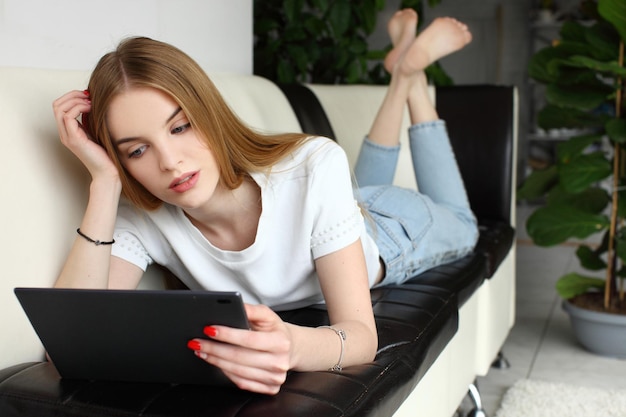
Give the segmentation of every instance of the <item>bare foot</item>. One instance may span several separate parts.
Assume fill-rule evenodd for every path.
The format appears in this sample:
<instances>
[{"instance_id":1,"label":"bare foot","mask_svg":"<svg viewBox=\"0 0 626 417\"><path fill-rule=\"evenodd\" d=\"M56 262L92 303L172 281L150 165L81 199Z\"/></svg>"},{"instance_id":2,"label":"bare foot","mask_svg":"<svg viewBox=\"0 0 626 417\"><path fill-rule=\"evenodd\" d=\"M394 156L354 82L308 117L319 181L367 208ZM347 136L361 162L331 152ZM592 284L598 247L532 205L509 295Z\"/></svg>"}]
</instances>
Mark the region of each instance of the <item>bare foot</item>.
<instances>
[{"instance_id":1,"label":"bare foot","mask_svg":"<svg viewBox=\"0 0 626 417\"><path fill-rule=\"evenodd\" d=\"M410 47L402 57L399 62L398 67L403 74L411 74L424 69L431 64L443 57L459 50L471 42L472 36L467 26L453 18L447 17L437 18L415 38Z\"/></svg>"},{"instance_id":2,"label":"bare foot","mask_svg":"<svg viewBox=\"0 0 626 417\"><path fill-rule=\"evenodd\" d=\"M387 28L393 47L391 51L386 56L384 62L384 66L387 71L391 73L398 60L410 46L414 40L416 35L416 30L418 19L417 13L412 9L408 8L397 11L388 22Z\"/></svg>"}]
</instances>

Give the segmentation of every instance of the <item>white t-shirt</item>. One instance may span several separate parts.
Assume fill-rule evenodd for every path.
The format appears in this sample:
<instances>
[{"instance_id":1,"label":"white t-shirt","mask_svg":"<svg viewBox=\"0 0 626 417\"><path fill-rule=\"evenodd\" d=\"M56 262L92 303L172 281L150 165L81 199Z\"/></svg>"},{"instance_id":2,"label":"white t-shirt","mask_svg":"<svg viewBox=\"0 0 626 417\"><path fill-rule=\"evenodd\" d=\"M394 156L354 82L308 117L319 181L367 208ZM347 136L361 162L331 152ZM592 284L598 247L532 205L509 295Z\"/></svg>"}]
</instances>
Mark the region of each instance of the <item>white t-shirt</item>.
<instances>
[{"instance_id":1,"label":"white t-shirt","mask_svg":"<svg viewBox=\"0 0 626 417\"><path fill-rule=\"evenodd\" d=\"M261 189L262 207L255 243L242 251L226 251L213 246L188 219L180 208L166 204L154 211L139 210L126 201L120 204L112 254L138 266L144 270L154 262L166 267L190 288L220 291L240 291L246 302L265 304L278 310L296 308L323 301L314 263L315 259L343 248L360 238L365 252L370 285L372 285L379 269L378 248L366 231L363 217L354 197L349 166L344 150L330 139L318 137L308 140L292 154L273 166L270 173L250 173Z\"/></svg>"}]
</instances>

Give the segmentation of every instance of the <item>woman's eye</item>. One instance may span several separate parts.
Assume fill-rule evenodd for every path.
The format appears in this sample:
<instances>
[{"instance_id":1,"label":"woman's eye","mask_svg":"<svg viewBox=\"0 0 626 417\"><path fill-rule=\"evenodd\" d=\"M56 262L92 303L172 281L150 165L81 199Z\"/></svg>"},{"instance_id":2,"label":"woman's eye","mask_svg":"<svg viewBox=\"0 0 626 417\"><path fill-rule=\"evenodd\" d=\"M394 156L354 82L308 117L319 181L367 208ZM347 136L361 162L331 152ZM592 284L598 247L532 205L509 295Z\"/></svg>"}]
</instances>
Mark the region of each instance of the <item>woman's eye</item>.
<instances>
[{"instance_id":1,"label":"woman's eye","mask_svg":"<svg viewBox=\"0 0 626 417\"><path fill-rule=\"evenodd\" d=\"M145 151L146 146L142 146L138 148L129 153L128 157L131 158L137 158L141 156Z\"/></svg>"},{"instance_id":2,"label":"woman's eye","mask_svg":"<svg viewBox=\"0 0 626 417\"><path fill-rule=\"evenodd\" d=\"M190 123L186 123L186 124L176 127L171 130L171 134L179 134L183 132L188 129L191 125Z\"/></svg>"}]
</instances>

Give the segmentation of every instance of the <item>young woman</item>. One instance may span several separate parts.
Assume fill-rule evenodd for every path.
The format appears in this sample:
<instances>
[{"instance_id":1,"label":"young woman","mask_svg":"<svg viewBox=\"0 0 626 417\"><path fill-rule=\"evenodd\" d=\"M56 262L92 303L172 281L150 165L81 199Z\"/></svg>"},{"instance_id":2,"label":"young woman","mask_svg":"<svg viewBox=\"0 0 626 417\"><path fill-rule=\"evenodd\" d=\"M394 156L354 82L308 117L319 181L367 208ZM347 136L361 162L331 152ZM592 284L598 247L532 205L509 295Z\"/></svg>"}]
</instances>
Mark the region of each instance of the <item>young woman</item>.
<instances>
[{"instance_id":1,"label":"young woman","mask_svg":"<svg viewBox=\"0 0 626 417\"><path fill-rule=\"evenodd\" d=\"M147 265L154 262L166 267L191 288L242 292L252 331L216 326L205 327L207 338L190 340L188 346L201 359L219 367L240 388L263 393L277 393L290 369L302 371L336 369L373 360L378 345L368 289L379 284L399 283L424 270L467 254L475 245L477 229L444 127L430 102L423 69L432 62L465 46L472 38L466 26L451 18L437 19L416 38L417 14L405 9L392 17L388 27L394 47L384 63L393 76L388 91L363 147L354 173L361 189L353 190L347 159L341 148L329 139L299 134L263 135L249 129L233 115L209 79L194 61L172 46L146 38L130 38L100 60L91 77L88 90L70 92L56 100L53 107L62 142L84 163L92 177L89 200L76 240L55 286L90 288L136 288ZM411 118L410 141L420 193L391 186L399 148L398 140L403 111L408 102ZM325 301L332 327L308 328L283 322L273 310L294 308Z\"/></svg>"}]
</instances>

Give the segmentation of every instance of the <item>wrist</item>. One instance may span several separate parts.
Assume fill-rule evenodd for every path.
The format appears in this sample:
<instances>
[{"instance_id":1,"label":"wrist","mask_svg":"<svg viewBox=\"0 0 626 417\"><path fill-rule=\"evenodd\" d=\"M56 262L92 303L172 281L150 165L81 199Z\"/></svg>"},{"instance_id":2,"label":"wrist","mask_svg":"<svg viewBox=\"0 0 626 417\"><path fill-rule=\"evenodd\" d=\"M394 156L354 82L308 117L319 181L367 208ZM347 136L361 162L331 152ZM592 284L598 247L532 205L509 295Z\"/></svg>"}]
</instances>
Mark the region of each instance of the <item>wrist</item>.
<instances>
[{"instance_id":1,"label":"wrist","mask_svg":"<svg viewBox=\"0 0 626 417\"><path fill-rule=\"evenodd\" d=\"M298 369L302 366L300 361L301 355L299 354L298 343L299 336L298 335L300 327L291 323L285 322L285 327L287 331L289 338L291 341L290 346L291 346L289 354L289 370Z\"/></svg>"},{"instance_id":2,"label":"wrist","mask_svg":"<svg viewBox=\"0 0 626 417\"><path fill-rule=\"evenodd\" d=\"M117 195L121 194L122 187L121 180L117 172L109 175L102 175L97 177L93 177L90 185L90 193L96 193L106 191L112 192Z\"/></svg>"}]
</instances>

